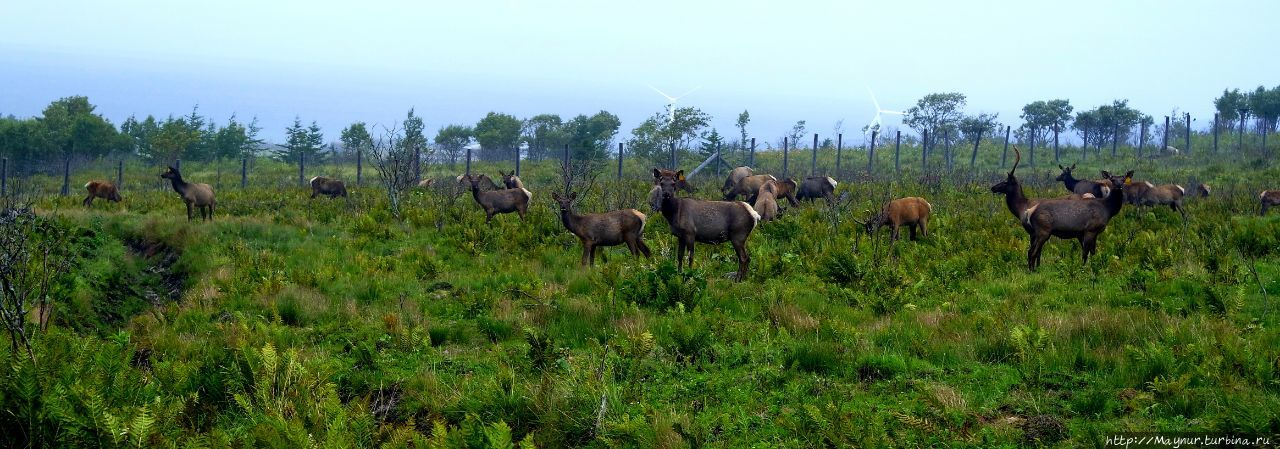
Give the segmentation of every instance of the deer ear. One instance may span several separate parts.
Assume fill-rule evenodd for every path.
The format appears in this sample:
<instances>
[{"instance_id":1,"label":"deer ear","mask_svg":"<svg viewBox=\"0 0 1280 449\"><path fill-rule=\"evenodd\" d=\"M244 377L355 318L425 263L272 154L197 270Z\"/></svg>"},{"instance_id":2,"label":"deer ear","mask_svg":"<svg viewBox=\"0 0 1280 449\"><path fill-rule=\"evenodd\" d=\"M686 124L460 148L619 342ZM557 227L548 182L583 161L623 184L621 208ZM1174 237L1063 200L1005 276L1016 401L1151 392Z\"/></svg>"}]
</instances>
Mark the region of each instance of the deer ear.
<instances>
[{"instance_id":1,"label":"deer ear","mask_svg":"<svg viewBox=\"0 0 1280 449\"><path fill-rule=\"evenodd\" d=\"M1071 167L1072 171L1073 170L1076 168L1077 164L1073 163L1073 165Z\"/></svg>"},{"instance_id":2,"label":"deer ear","mask_svg":"<svg viewBox=\"0 0 1280 449\"><path fill-rule=\"evenodd\" d=\"M661 177L661 173L659 169L655 168L652 171L654 178L656 179Z\"/></svg>"},{"instance_id":3,"label":"deer ear","mask_svg":"<svg viewBox=\"0 0 1280 449\"><path fill-rule=\"evenodd\" d=\"M1065 171L1066 169L1066 168L1059 164L1060 165L1058 165L1060 169Z\"/></svg>"},{"instance_id":4,"label":"deer ear","mask_svg":"<svg viewBox=\"0 0 1280 449\"><path fill-rule=\"evenodd\" d=\"M1111 177L1111 175L1108 171L1104 170L1102 170L1101 173L1104 177L1109 178Z\"/></svg>"}]
</instances>

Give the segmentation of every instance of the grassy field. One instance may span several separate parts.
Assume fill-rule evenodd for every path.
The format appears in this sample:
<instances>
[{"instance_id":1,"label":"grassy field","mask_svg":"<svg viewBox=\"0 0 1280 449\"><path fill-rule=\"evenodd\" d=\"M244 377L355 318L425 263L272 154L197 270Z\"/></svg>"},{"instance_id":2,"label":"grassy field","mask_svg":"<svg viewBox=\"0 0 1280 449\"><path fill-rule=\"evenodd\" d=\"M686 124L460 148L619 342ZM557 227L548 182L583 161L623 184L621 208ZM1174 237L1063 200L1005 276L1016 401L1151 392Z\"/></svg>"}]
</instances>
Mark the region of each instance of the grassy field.
<instances>
[{"instance_id":1,"label":"grassy field","mask_svg":"<svg viewBox=\"0 0 1280 449\"><path fill-rule=\"evenodd\" d=\"M744 283L727 278L737 265L730 246L698 246L696 268L679 273L674 266L675 241L662 217L642 204L648 185L640 165L627 167L636 179L603 182L579 201L579 212L633 206L650 215L644 235L655 257L637 260L617 246L594 268L579 267L579 242L562 227L550 194L557 184L554 163L526 164L526 183L535 196L527 219L499 215L489 227L474 200L441 189L409 193L403 220L394 220L377 188L354 188L352 202L308 199L287 167L260 161L248 190L225 180L214 222L187 222L175 193L154 187L153 173L131 169L122 203L79 207L79 197L43 197L36 203L43 215L72 230L75 266L58 285L54 324L36 340L36 359L4 351L0 363L0 444L7 446L276 447L564 447L740 447L1099 446L1111 431L1192 431L1280 434L1280 213L1257 217L1257 192L1280 181L1280 165L1249 155L1183 157L1137 161L1130 157L1088 159L1078 173L1135 169L1140 180L1214 185L1213 197L1188 199L1189 222L1168 209L1126 208L1101 237L1096 258L1082 266L1077 243L1052 240L1036 273L1024 267L1028 237L989 186L1003 179L997 150L983 151L978 172L919 176L917 157L899 180L892 176L892 152L881 153L876 173L842 175L837 193L850 193L847 205L805 204L756 229L748 242L753 261ZM928 239L890 243L886 231L869 238L854 223L889 197L925 196L935 208ZM1041 152L1036 169L1019 170L1031 198L1065 195ZM701 197L714 197L722 179L694 179ZM187 180L210 182L215 171L193 164ZM759 167L778 172L778 155L761 153ZM61 179L31 179L41 191ZM494 175L497 167L479 163L472 169ZM968 169L967 148L955 165Z\"/></svg>"}]
</instances>

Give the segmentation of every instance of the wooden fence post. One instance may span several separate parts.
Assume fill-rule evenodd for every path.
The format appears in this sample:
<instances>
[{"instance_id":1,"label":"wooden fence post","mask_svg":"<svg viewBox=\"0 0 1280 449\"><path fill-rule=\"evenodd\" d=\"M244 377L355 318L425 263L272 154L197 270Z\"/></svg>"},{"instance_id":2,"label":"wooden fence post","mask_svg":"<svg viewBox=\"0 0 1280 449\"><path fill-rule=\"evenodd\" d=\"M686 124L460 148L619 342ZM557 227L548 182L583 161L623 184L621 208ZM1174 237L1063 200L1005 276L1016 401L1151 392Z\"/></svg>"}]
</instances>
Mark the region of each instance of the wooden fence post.
<instances>
[{"instance_id":1,"label":"wooden fence post","mask_svg":"<svg viewBox=\"0 0 1280 449\"><path fill-rule=\"evenodd\" d=\"M836 176L839 176L842 154L842 133L837 134L837 155L835 163L835 168Z\"/></svg>"},{"instance_id":2,"label":"wooden fence post","mask_svg":"<svg viewBox=\"0 0 1280 449\"><path fill-rule=\"evenodd\" d=\"M785 179L788 174L788 159L789 155L788 148L788 140L785 136L783 139L783 157L784 155L783 164L783 178Z\"/></svg>"},{"instance_id":3,"label":"wooden fence post","mask_svg":"<svg viewBox=\"0 0 1280 449\"><path fill-rule=\"evenodd\" d=\"M1213 139L1213 152L1217 153L1219 149L1219 113L1215 113L1212 131Z\"/></svg>"},{"instance_id":4,"label":"wooden fence post","mask_svg":"<svg viewBox=\"0 0 1280 449\"><path fill-rule=\"evenodd\" d=\"M356 176L357 174L356 182L357 186L362 184L362 149L357 149L357 171Z\"/></svg>"},{"instance_id":5,"label":"wooden fence post","mask_svg":"<svg viewBox=\"0 0 1280 449\"><path fill-rule=\"evenodd\" d=\"M621 180L623 176L623 170L624 148L624 143L619 141L618 146L618 156L617 179Z\"/></svg>"},{"instance_id":6,"label":"wooden fence post","mask_svg":"<svg viewBox=\"0 0 1280 449\"><path fill-rule=\"evenodd\" d=\"M467 147L467 154L465 164L465 172L467 176L470 176L471 170L472 149Z\"/></svg>"},{"instance_id":7,"label":"wooden fence post","mask_svg":"<svg viewBox=\"0 0 1280 449\"><path fill-rule=\"evenodd\" d=\"M1185 148L1184 150L1187 155L1189 155L1192 153L1191 140L1191 118L1190 113L1185 113L1185 120L1186 124L1184 144ZM1265 133L1264 135L1264 145L1265 143ZM1265 119L1264 122L1265 125Z\"/></svg>"},{"instance_id":8,"label":"wooden fence post","mask_svg":"<svg viewBox=\"0 0 1280 449\"><path fill-rule=\"evenodd\" d=\"M69 155L64 158L64 181L61 188L61 196L65 196L69 195L69 177L70 165L71 159Z\"/></svg>"},{"instance_id":9,"label":"wooden fence post","mask_svg":"<svg viewBox=\"0 0 1280 449\"><path fill-rule=\"evenodd\" d=\"M874 129L872 131L872 137L869 146L867 169L869 175L873 173L873 166L875 158L875 149L876 141L878 130Z\"/></svg>"},{"instance_id":10,"label":"wooden fence post","mask_svg":"<svg viewBox=\"0 0 1280 449\"><path fill-rule=\"evenodd\" d=\"M750 150L749 161L748 166L754 166L754 158L756 147L756 138L752 137L751 140L751 145Z\"/></svg>"},{"instance_id":11,"label":"wooden fence post","mask_svg":"<svg viewBox=\"0 0 1280 449\"><path fill-rule=\"evenodd\" d=\"M117 169L117 181L116 185L117 189L123 189L123 159L120 160L118 160Z\"/></svg>"},{"instance_id":12,"label":"wooden fence post","mask_svg":"<svg viewBox=\"0 0 1280 449\"><path fill-rule=\"evenodd\" d=\"M973 148L971 155L971 175L976 167L976 156L979 148L981 137L982 130L979 129L975 137Z\"/></svg>"},{"instance_id":13,"label":"wooden fence post","mask_svg":"<svg viewBox=\"0 0 1280 449\"><path fill-rule=\"evenodd\" d=\"M247 186L247 158L242 158L241 163L242 161L241 174L241 188L246 190Z\"/></svg>"},{"instance_id":14,"label":"wooden fence post","mask_svg":"<svg viewBox=\"0 0 1280 449\"><path fill-rule=\"evenodd\" d=\"M299 186L305 186L305 153L299 152L299 167L298 182Z\"/></svg>"},{"instance_id":15,"label":"wooden fence post","mask_svg":"<svg viewBox=\"0 0 1280 449\"><path fill-rule=\"evenodd\" d=\"M928 129L924 129L922 132L921 151L921 155L922 173L927 171L928 142Z\"/></svg>"},{"instance_id":16,"label":"wooden fence post","mask_svg":"<svg viewBox=\"0 0 1280 449\"><path fill-rule=\"evenodd\" d=\"M1053 130L1054 140L1054 150L1055 164L1060 163L1060 130L1055 123Z\"/></svg>"},{"instance_id":17,"label":"wooden fence post","mask_svg":"<svg viewBox=\"0 0 1280 449\"><path fill-rule=\"evenodd\" d=\"M894 159L895 173L900 175L900 154L901 134L900 130L896 132L895 145L895 155Z\"/></svg>"},{"instance_id":18,"label":"wooden fence post","mask_svg":"<svg viewBox=\"0 0 1280 449\"><path fill-rule=\"evenodd\" d=\"M1165 116L1165 125L1163 133L1162 144L1158 154L1162 154L1168 150L1168 143L1170 123L1170 116Z\"/></svg>"}]
</instances>

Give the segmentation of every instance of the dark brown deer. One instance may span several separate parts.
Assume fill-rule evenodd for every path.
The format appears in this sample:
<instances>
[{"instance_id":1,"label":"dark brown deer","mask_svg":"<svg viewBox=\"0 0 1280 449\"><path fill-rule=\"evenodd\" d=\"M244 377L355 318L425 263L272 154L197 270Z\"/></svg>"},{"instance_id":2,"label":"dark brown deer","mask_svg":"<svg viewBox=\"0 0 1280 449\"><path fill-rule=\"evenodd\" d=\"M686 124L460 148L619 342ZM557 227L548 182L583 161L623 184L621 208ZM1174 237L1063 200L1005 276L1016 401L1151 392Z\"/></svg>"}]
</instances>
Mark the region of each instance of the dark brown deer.
<instances>
[{"instance_id":1,"label":"dark brown deer","mask_svg":"<svg viewBox=\"0 0 1280 449\"><path fill-rule=\"evenodd\" d=\"M831 199L834 191L838 183L831 177L821 176L823 177L807 177L800 185L796 197L800 199Z\"/></svg>"},{"instance_id":2,"label":"dark brown deer","mask_svg":"<svg viewBox=\"0 0 1280 449\"><path fill-rule=\"evenodd\" d=\"M95 180L87 183L84 188L88 191L88 196L83 200L82 204L87 207L90 206L94 198L102 198L114 202L118 202L122 201L117 188L112 183L105 181L99 181Z\"/></svg>"},{"instance_id":3,"label":"dark brown deer","mask_svg":"<svg viewBox=\"0 0 1280 449\"><path fill-rule=\"evenodd\" d=\"M569 231L579 238L583 246L581 265L594 265L595 254L598 247L626 244L634 257L643 254L647 259L652 253L642 239L642 234L646 219L644 214L634 209L621 209L599 214L590 214L580 215L573 212L572 204L577 198L577 192L571 192L568 197L561 196L558 192L553 192L552 196L559 206L562 223Z\"/></svg>"},{"instance_id":4,"label":"dark brown deer","mask_svg":"<svg viewBox=\"0 0 1280 449\"><path fill-rule=\"evenodd\" d=\"M695 194L694 189L689 182L685 179L683 175L677 176L677 172L673 170L655 168L653 169L664 176L672 177L673 179L678 178L677 183L677 190L682 190L690 194ZM655 184L656 186L656 179Z\"/></svg>"},{"instance_id":5,"label":"dark brown deer","mask_svg":"<svg viewBox=\"0 0 1280 449\"><path fill-rule=\"evenodd\" d=\"M753 203L753 207L760 216L760 221L764 222L776 219L779 213L777 199L778 181L770 180L764 183L760 188Z\"/></svg>"},{"instance_id":6,"label":"dark brown deer","mask_svg":"<svg viewBox=\"0 0 1280 449\"><path fill-rule=\"evenodd\" d=\"M734 168L728 175L724 184L721 189L722 194L728 194L730 190L734 189L743 178L754 175L753 169L746 166L739 166L741 167Z\"/></svg>"},{"instance_id":7,"label":"dark brown deer","mask_svg":"<svg viewBox=\"0 0 1280 449\"><path fill-rule=\"evenodd\" d=\"M1096 252L1097 237L1104 231L1110 219L1119 214L1124 203L1123 189L1131 182L1133 171L1131 170L1123 176L1115 176L1105 171L1101 172L1114 186L1110 195L1106 198L1082 199L1078 200L1068 199L1044 200L1030 207L1026 214L1026 224L1031 227L1031 242L1028 253L1028 268L1033 271L1038 267L1043 247L1051 237L1066 239L1079 239L1082 249L1082 260L1087 264L1089 256Z\"/></svg>"},{"instance_id":8,"label":"dark brown deer","mask_svg":"<svg viewBox=\"0 0 1280 449\"><path fill-rule=\"evenodd\" d=\"M1124 191L1125 201L1131 205L1140 205L1148 190L1154 188L1155 186L1149 182L1143 181L1131 181L1129 185L1125 187Z\"/></svg>"},{"instance_id":9,"label":"dark brown deer","mask_svg":"<svg viewBox=\"0 0 1280 449\"><path fill-rule=\"evenodd\" d=\"M188 220L193 220L193 206L200 209L202 220L212 220L216 203L214 191L210 185L202 183L188 183L183 180L179 170L171 166L160 177L171 181L172 187L180 196L186 205Z\"/></svg>"},{"instance_id":10,"label":"dark brown deer","mask_svg":"<svg viewBox=\"0 0 1280 449\"><path fill-rule=\"evenodd\" d=\"M1076 167L1076 163L1069 167L1059 166L1062 171L1054 180L1063 182L1067 190L1075 194L1082 195L1086 193L1091 193L1097 198L1106 198L1110 193L1111 187L1105 182L1100 181L1082 180L1074 178L1072 172Z\"/></svg>"},{"instance_id":11,"label":"dark brown deer","mask_svg":"<svg viewBox=\"0 0 1280 449\"><path fill-rule=\"evenodd\" d=\"M484 180L489 180L485 175L473 175L465 178L469 183L471 191L476 202L482 207L486 214L486 224L490 223L493 216L498 214L517 212L522 222L527 212L528 204L532 193L525 189L480 190Z\"/></svg>"},{"instance_id":12,"label":"dark brown deer","mask_svg":"<svg viewBox=\"0 0 1280 449\"><path fill-rule=\"evenodd\" d=\"M317 176L310 179L310 184L312 192L310 198L313 199L318 195L325 195L332 199L340 196L344 198L348 198L347 190L344 183L340 180L323 176Z\"/></svg>"},{"instance_id":13,"label":"dark brown deer","mask_svg":"<svg viewBox=\"0 0 1280 449\"><path fill-rule=\"evenodd\" d=\"M1265 215L1270 208L1276 206L1280 206L1280 190L1264 190L1259 194L1260 208L1260 215Z\"/></svg>"},{"instance_id":14,"label":"dark brown deer","mask_svg":"<svg viewBox=\"0 0 1280 449\"><path fill-rule=\"evenodd\" d=\"M931 211L931 206L924 198L914 197L907 197L894 200L884 205L879 213L863 223L866 233L873 235L882 227L887 226L891 227L891 239L897 241L900 235L900 227L909 226L909 238L913 241L917 240L917 228L923 238L928 236L927 224Z\"/></svg>"},{"instance_id":15,"label":"dark brown deer","mask_svg":"<svg viewBox=\"0 0 1280 449\"><path fill-rule=\"evenodd\" d=\"M483 174L471 175L477 177L481 180L479 185L482 190L501 190L503 187L499 185L486 175ZM457 175L456 181L458 185L464 189L471 189L470 179L469 181L466 174Z\"/></svg>"},{"instance_id":16,"label":"dark brown deer","mask_svg":"<svg viewBox=\"0 0 1280 449\"><path fill-rule=\"evenodd\" d=\"M1026 230L1029 236L1033 233L1028 220L1031 212L1043 199L1031 199L1026 196L1021 187L1020 183L1015 174L1016 169L1020 162L1020 150L1014 144L1015 156L1015 163L1007 175L1006 180L991 186L991 192L1005 195L1006 206L1010 212ZM1096 198L1092 193L1078 194L1074 193L1063 197L1055 198L1064 200L1068 199L1075 200Z\"/></svg>"},{"instance_id":17,"label":"dark brown deer","mask_svg":"<svg viewBox=\"0 0 1280 449\"><path fill-rule=\"evenodd\" d=\"M694 247L697 242L719 244L728 241L732 243L738 259L738 270L735 277L739 281L745 279L749 265L750 256L746 246L748 238L760 220L760 216L748 203L732 201L709 201L687 198L677 198L676 193L680 180L684 178L682 170L670 175L664 175L659 169L653 169L655 180L661 190L661 211L678 243L678 268L683 269L686 254L691 268L693 264Z\"/></svg>"},{"instance_id":18,"label":"dark brown deer","mask_svg":"<svg viewBox=\"0 0 1280 449\"><path fill-rule=\"evenodd\" d=\"M503 183L507 189L523 189L524 186L520 178L513 173L515 172L504 172L499 170L500 175Z\"/></svg>"},{"instance_id":19,"label":"dark brown deer","mask_svg":"<svg viewBox=\"0 0 1280 449\"><path fill-rule=\"evenodd\" d=\"M1141 195L1136 197L1136 202L1131 203L1142 206L1153 206L1166 205L1181 215L1184 220L1188 217L1182 203L1185 194L1185 190L1182 186L1174 184L1167 184L1155 186L1146 181L1142 183L1132 183L1125 188L1126 195L1133 185L1142 184L1143 186Z\"/></svg>"},{"instance_id":20,"label":"dark brown deer","mask_svg":"<svg viewBox=\"0 0 1280 449\"><path fill-rule=\"evenodd\" d=\"M1210 196L1212 188L1209 184L1205 183L1201 183L1197 185L1195 194L1200 197L1203 198Z\"/></svg>"},{"instance_id":21,"label":"dark brown deer","mask_svg":"<svg viewBox=\"0 0 1280 449\"><path fill-rule=\"evenodd\" d=\"M726 192L724 198L725 201L731 201L735 200L740 196L744 196L749 198L754 197L764 183L768 181L778 181L774 176L765 174L744 177Z\"/></svg>"}]
</instances>

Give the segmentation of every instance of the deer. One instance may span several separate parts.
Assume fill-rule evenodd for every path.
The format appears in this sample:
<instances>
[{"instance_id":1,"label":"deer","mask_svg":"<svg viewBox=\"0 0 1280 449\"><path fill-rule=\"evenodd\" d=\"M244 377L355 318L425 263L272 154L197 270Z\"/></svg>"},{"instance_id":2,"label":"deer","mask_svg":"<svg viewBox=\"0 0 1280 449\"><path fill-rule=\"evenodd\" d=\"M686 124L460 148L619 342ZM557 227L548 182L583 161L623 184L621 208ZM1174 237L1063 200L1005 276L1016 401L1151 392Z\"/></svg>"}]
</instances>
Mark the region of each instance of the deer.
<instances>
[{"instance_id":1,"label":"deer","mask_svg":"<svg viewBox=\"0 0 1280 449\"><path fill-rule=\"evenodd\" d=\"M1063 182L1067 190L1075 194L1082 195L1086 193L1091 193L1097 198L1106 198L1110 193L1111 187L1104 181L1077 180L1071 173L1076 167L1076 163L1069 167L1059 166L1062 171L1054 180Z\"/></svg>"},{"instance_id":2,"label":"deer","mask_svg":"<svg viewBox=\"0 0 1280 449\"><path fill-rule=\"evenodd\" d=\"M83 206L87 207L91 206L93 198L100 198L117 203L122 201L116 186L107 181L94 180L86 183L84 187L88 191L88 195L82 202Z\"/></svg>"},{"instance_id":3,"label":"deer","mask_svg":"<svg viewBox=\"0 0 1280 449\"><path fill-rule=\"evenodd\" d=\"M682 170L666 176L658 169L653 169L653 175L661 193L660 211L668 223L671 232L678 240L678 269L682 269L687 254L688 264L693 267L694 248L697 242L712 244L720 244L726 241L732 242L738 261L738 270L735 277L739 282L745 279L750 261L750 256L746 246L748 238L760 221L760 216L748 203L735 201L710 201L677 197L676 192L684 175Z\"/></svg>"},{"instance_id":4,"label":"deer","mask_svg":"<svg viewBox=\"0 0 1280 449\"><path fill-rule=\"evenodd\" d=\"M616 246L625 243L634 257L643 254L646 258L651 257L651 251L641 239L647 216L636 209L621 209L604 213L579 215L573 211L572 204L577 198L577 192L570 192L567 197L553 191L552 196L559 206L561 220L566 229L578 237L583 247L581 266L594 266L596 249L603 246ZM604 259L607 263L607 254Z\"/></svg>"},{"instance_id":5,"label":"deer","mask_svg":"<svg viewBox=\"0 0 1280 449\"><path fill-rule=\"evenodd\" d=\"M1259 194L1260 207L1260 211L1259 215L1264 216L1271 207L1280 205L1280 190L1264 190Z\"/></svg>"},{"instance_id":6,"label":"deer","mask_svg":"<svg viewBox=\"0 0 1280 449\"><path fill-rule=\"evenodd\" d=\"M486 175L482 174L478 174L476 175L470 175L478 177L481 181L480 186L483 190L501 190L503 187L499 185ZM456 177L457 184L464 189L470 189L471 185L467 174L461 174Z\"/></svg>"},{"instance_id":7,"label":"deer","mask_svg":"<svg viewBox=\"0 0 1280 449\"><path fill-rule=\"evenodd\" d=\"M859 222L864 226L865 230L869 235L873 235L882 227L891 226L891 241L899 240L901 226L909 226L910 241L917 241L917 228L923 238L928 236L927 226L932 207L925 199L918 197L907 197L890 201L883 206L879 213L864 222Z\"/></svg>"},{"instance_id":8,"label":"deer","mask_svg":"<svg viewBox=\"0 0 1280 449\"><path fill-rule=\"evenodd\" d=\"M694 189L682 175L681 175L677 181L677 189L682 190L692 195L695 193ZM673 170L655 168L653 169L664 176L668 176L673 178L677 178L677 172ZM655 186L657 185L655 179Z\"/></svg>"},{"instance_id":9,"label":"deer","mask_svg":"<svg viewBox=\"0 0 1280 449\"><path fill-rule=\"evenodd\" d=\"M340 180L323 176L317 176L310 179L309 183L312 191L310 199L314 199L318 195L325 195L332 199L340 196L349 199L345 184Z\"/></svg>"},{"instance_id":10,"label":"deer","mask_svg":"<svg viewBox=\"0 0 1280 449\"><path fill-rule=\"evenodd\" d=\"M1206 198L1210 196L1212 188L1209 184L1205 183L1201 183L1197 185L1195 191L1195 195L1202 198Z\"/></svg>"},{"instance_id":11,"label":"deer","mask_svg":"<svg viewBox=\"0 0 1280 449\"><path fill-rule=\"evenodd\" d=\"M760 222L771 221L777 218L779 212L777 201L778 182L773 180L768 180L760 187L752 206L760 216Z\"/></svg>"},{"instance_id":12,"label":"deer","mask_svg":"<svg viewBox=\"0 0 1280 449\"><path fill-rule=\"evenodd\" d=\"M731 201L736 200L738 196L754 197L764 183L768 181L778 181L774 176L765 174L744 177L726 192L724 196L724 201ZM750 199L748 202L754 201Z\"/></svg>"},{"instance_id":13,"label":"deer","mask_svg":"<svg viewBox=\"0 0 1280 449\"><path fill-rule=\"evenodd\" d=\"M730 171L726 180L721 189L721 193L726 195L733 189L734 189L743 178L754 175L754 172L752 168L747 166L739 166Z\"/></svg>"},{"instance_id":14,"label":"deer","mask_svg":"<svg viewBox=\"0 0 1280 449\"><path fill-rule=\"evenodd\" d=\"M193 206L200 209L202 220L212 220L216 203L214 191L209 184L199 183L188 183L184 181L179 170L171 165L160 177L171 181L172 186L186 204L188 221L193 220Z\"/></svg>"},{"instance_id":15,"label":"deer","mask_svg":"<svg viewBox=\"0 0 1280 449\"><path fill-rule=\"evenodd\" d=\"M1082 199L1078 200L1066 199L1058 199L1044 200L1030 207L1024 214L1024 228L1030 226L1031 241L1028 253L1028 269L1034 271L1039 265L1042 248L1052 236L1065 239L1079 239L1082 249L1082 261L1087 264L1089 256L1096 252L1097 238L1105 229L1111 218L1119 214L1125 202L1123 190L1132 180L1133 171L1129 170L1124 176L1115 176L1106 171L1101 172L1114 186L1112 194L1105 198Z\"/></svg>"},{"instance_id":16,"label":"deer","mask_svg":"<svg viewBox=\"0 0 1280 449\"><path fill-rule=\"evenodd\" d=\"M1015 173L1020 161L1020 150L1014 144L1015 156L1015 163L1007 175L1006 180L992 186L990 190L994 193L1005 195L1006 206L1013 216L1019 221L1030 237L1033 229L1027 220L1034 209L1043 199L1032 199L1027 197L1023 191ZM1067 200L1091 199L1096 198L1092 193L1073 194L1054 199Z\"/></svg>"},{"instance_id":17,"label":"deer","mask_svg":"<svg viewBox=\"0 0 1280 449\"><path fill-rule=\"evenodd\" d=\"M427 189L431 187L434 183L434 179L430 178L425 179L421 180L417 183L417 187L423 189Z\"/></svg>"},{"instance_id":18,"label":"deer","mask_svg":"<svg viewBox=\"0 0 1280 449\"><path fill-rule=\"evenodd\" d=\"M808 177L800 185L796 197L800 199L815 199L820 198L827 199L831 199L834 191L838 183L831 177L824 176L820 177Z\"/></svg>"},{"instance_id":19,"label":"deer","mask_svg":"<svg viewBox=\"0 0 1280 449\"><path fill-rule=\"evenodd\" d=\"M524 185L519 177L515 175L514 171L509 173L499 170L500 175L503 183L507 189L523 189Z\"/></svg>"},{"instance_id":20,"label":"deer","mask_svg":"<svg viewBox=\"0 0 1280 449\"><path fill-rule=\"evenodd\" d=\"M514 212L518 213L519 217L523 221L527 212L529 202L531 198L531 192L523 188L515 189L481 190L482 181L489 180L486 175L479 175L463 176L470 183L470 189L475 200L483 209L486 215L486 224L490 224L494 215Z\"/></svg>"},{"instance_id":21,"label":"deer","mask_svg":"<svg viewBox=\"0 0 1280 449\"><path fill-rule=\"evenodd\" d=\"M1182 201L1185 195L1185 190L1182 186L1175 184L1153 185L1148 182L1143 182L1144 187L1140 195L1136 197L1136 202L1132 203L1141 206L1147 206L1166 205L1175 211L1179 212L1183 219L1186 220L1187 216L1185 209L1183 208Z\"/></svg>"}]
</instances>

